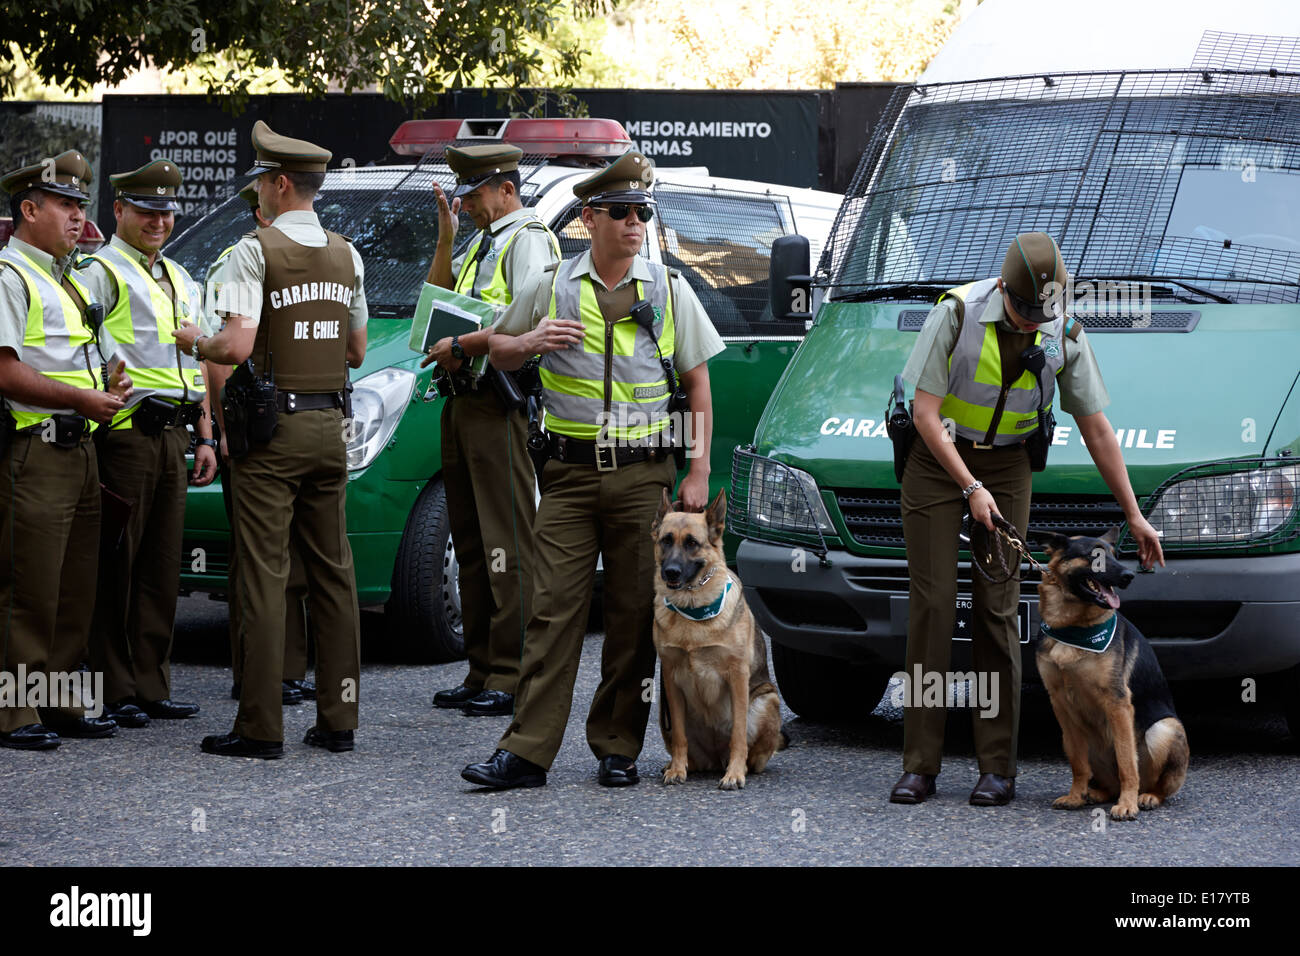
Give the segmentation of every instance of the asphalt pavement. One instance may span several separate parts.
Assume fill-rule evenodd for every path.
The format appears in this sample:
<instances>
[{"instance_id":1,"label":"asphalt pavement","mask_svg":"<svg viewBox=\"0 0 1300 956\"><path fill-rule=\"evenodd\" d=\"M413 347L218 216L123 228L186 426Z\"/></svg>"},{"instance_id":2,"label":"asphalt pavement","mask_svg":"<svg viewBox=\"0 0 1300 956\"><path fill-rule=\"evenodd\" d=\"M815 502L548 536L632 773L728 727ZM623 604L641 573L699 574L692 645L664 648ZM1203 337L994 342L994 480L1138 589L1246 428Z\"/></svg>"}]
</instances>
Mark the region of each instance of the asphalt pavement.
<instances>
[{"instance_id":1,"label":"asphalt pavement","mask_svg":"<svg viewBox=\"0 0 1300 956\"><path fill-rule=\"evenodd\" d=\"M126 731L109 741L70 740L49 754L0 751L0 863L10 865L276 865L280 864L949 865L1293 865L1300 860L1300 747L1265 694L1259 703L1242 703L1235 685L1202 685L1174 688L1193 752L1186 785L1166 806L1121 824L1093 811L1055 811L1049 803L1068 789L1070 777L1053 716L1041 688L1026 691L1016 801L1003 808L974 808L965 802L977 775L967 710L949 714L947 754L936 797L917 807L891 805L886 794L901 771L901 713L882 704L851 727L814 724L783 710L792 743L740 792L721 792L717 775L692 774L685 786L664 787L656 777L667 756L653 711L637 787L606 790L595 783L596 762L585 744L583 719L598 677L600 635L587 638L565 741L545 788L504 792L483 791L459 778L463 765L488 758L508 718L473 718L429 706L433 691L459 683L465 664L422 666L395 662L385 653L382 613L365 612L360 728L353 753L331 754L300 743L314 719L314 704L285 708L285 759L269 762L211 756L198 751L202 735L229 732L237 704L229 698L225 604L199 596L181 600L172 696L203 704L199 717Z\"/></svg>"}]
</instances>

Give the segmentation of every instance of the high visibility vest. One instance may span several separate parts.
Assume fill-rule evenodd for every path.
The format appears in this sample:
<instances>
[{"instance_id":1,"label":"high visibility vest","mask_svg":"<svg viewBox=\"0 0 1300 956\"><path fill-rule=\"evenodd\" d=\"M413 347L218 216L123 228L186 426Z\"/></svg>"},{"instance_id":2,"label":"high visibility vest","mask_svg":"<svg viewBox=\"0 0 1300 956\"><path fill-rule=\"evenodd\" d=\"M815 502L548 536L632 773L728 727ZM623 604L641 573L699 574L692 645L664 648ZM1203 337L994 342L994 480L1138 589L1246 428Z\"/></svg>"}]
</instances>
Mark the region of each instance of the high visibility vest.
<instances>
[{"instance_id":1,"label":"high visibility vest","mask_svg":"<svg viewBox=\"0 0 1300 956\"><path fill-rule=\"evenodd\" d=\"M554 235L540 220L530 217L513 224L496 236L489 237L487 230L482 230L467 250L454 285L454 291L467 296L476 297L487 303L500 307L508 306L512 299L504 274L504 264L509 248L525 228L541 228L547 234L557 260L560 256L558 241ZM482 261L490 258L494 259L494 268L489 282L475 295L473 288L478 277ZM481 261L477 254L486 237L493 247Z\"/></svg>"},{"instance_id":2,"label":"high visibility vest","mask_svg":"<svg viewBox=\"0 0 1300 956\"><path fill-rule=\"evenodd\" d=\"M963 301L965 314L957 340L948 360L949 372L947 393L940 406L940 417L953 420L958 435L976 442L984 442L1003 391L1001 356L995 322L983 323L977 320L990 302L1000 294L996 279L987 279L951 290L939 299L951 296ZM992 444L1003 445L1021 442L1038 427L1037 411L1040 406L1039 379L1026 370L1009 386ZM1054 398L1056 377L1062 370L1065 357L1061 334L1062 319L1039 326L1034 341L1043 348L1046 361L1042 376L1041 408L1050 409Z\"/></svg>"},{"instance_id":3,"label":"high visibility vest","mask_svg":"<svg viewBox=\"0 0 1300 956\"><path fill-rule=\"evenodd\" d=\"M28 303L22 360L29 367L51 379L73 387L98 389L102 386L97 353L93 358L89 352L96 338L85 323L80 309L71 295L31 258L8 244L0 253L0 259L14 269L26 286ZM7 396L4 402L18 429L36 425L56 413L74 413L72 408L50 409L27 404ZM90 292L68 271L65 276L87 305L93 301Z\"/></svg>"},{"instance_id":4,"label":"high visibility vest","mask_svg":"<svg viewBox=\"0 0 1300 956\"><path fill-rule=\"evenodd\" d=\"M117 302L104 320L104 330L115 346L118 357L125 361L135 389L130 406L118 413L110 427L132 428L129 419L144 398L154 396L174 401L201 401L204 393L199 366L190 353L181 351L171 333L184 320L199 322L202 305L202 291L183 267L164 257L159 257L175 292L175 303L138 260L111 245L106 245L91 257L104 266L116 285Z\"/></svg>"},{"instance_id":5,"label":"high visibility vest","mask_svg":"<svg viewBox=\"0 0 1300 956\"><path fill-rule=\"evenodd\" d=\"M654 310L653 337L627 315L607 325L597 300L591 276L573 274L579 258L562 261L554 270L549 318L578 318L585 328L582 346L549 352L541 358L540 372L545 410L544 427L549 431L569 437L622 443L639 440L660 432L668 426L669 387L659 356L670 358L674 352L675 328L668 270L662 265L647 262L653 278L650 301ZM645 297L640 280L636 280L638 302Z\"/></svg>"}]
</instances>

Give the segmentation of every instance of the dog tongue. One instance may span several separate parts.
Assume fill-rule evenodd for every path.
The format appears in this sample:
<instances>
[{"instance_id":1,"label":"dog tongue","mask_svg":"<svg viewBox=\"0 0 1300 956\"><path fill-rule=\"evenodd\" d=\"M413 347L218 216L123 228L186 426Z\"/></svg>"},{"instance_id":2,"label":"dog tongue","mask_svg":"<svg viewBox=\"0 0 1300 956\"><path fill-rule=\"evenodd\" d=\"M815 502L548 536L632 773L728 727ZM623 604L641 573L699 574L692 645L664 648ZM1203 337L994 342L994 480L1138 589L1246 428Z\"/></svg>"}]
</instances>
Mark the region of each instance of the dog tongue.
<instances>
[{"instance_id":1,"label":"dog tongue","mask_svg":"<svg viewBox=\"0 0 1300 956\"><path fill-rule=\"evenodd\" d=\"M1107 602L1112 609L1118 609L1121 603L1119 596L1113 588L1102 587L1102 593Z\"/></svg>"}]
</instances>

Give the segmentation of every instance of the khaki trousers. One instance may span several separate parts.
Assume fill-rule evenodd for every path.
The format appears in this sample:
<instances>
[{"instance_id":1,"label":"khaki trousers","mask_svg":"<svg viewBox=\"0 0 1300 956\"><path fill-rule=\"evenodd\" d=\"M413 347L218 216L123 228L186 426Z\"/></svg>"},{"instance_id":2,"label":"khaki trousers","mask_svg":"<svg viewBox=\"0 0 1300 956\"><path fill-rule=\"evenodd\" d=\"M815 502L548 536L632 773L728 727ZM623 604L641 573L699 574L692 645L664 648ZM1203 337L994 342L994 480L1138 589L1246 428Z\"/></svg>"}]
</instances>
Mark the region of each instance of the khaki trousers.
<instances>
[{"instance_id":1,"label":"khaki trousers","mask_svg":"<svg viewBox=\"0 0 1300 956\"><path fill-rule=\"evenodd\" d=\"M93 610L100 524L100 493L95 446L88 436L75 448L64 449L43 440L38 432L13 435L10 447L0 460L0 628L4 628L0 668L16 681L18 665L23 664L28 675L39 671L69 673L78 669L85 658ZM7 732L42 721L34 707L0 706L0 731ZM85 707L70 701L72 706L44 708L41 713L67 720L84 716Z\"/></svg>"},{"instance_id":2,"label":"khaki trousers","mask_svg":"<svg viewBox=\"0 0 1300 956\"><path fill-rule=\"evenodd\" d=\"M154 702L171 697L169 662L178 594L186 494L188 479L185 456L189 441L188 431L180 427L167 428L152 438L135 427L112 430L102 427L94 434L101 483L109 490L132 504L125 528L103 526L101 535L98 583L90 642L91 669L103 672L105 701L113 704L131 696Z\"/></svg>"},{"instance_id":3,"label":"khaki trousers","mask_svg":"<svg viewBox=\"0 0 1300 956\"><path fill-rule=\"evenodd\" d=\"M490 389L451 397L443 405L441 427L443 477L453 543L459 568L459 588L469 672L463 683L466 687L515 693L533 587L535 496L534 470L527 448L527 420L521 412L507 414L497 395Z\"/></svg>"},{"instance_id":4,"label":"khaki trousers","mask_svg":"<svg viewBox=\"0 0 1300 956\"><path fill-rule=\"evenodd\" d=\"M541 476L542 497L534 530L536 556L533 613L527 632L513 721L497 746L549 769L565 734L588 616L598 556L603 559L604 636L601 660L601 680L590 707L586 726L588 745L598 758L615 755L636 759L642 748L652 695L655 654L652 635L655 561L651 528L665 489L671 494L678 473L671 456L665 461L636 463L602 473L593 466L548 461Z\"/></svg>"},{"instance_id":5,"label":"khaki trousers","mask_svg":"<svg viewBox=\"0 0 1300 956\"><path fill-rule=\"evenodd\" d=\"M902 483L901 506L910 580L906 673L912 676L918 663L925 673L947 673L950 669L951 643L955 626L960 522L968 507L957 485L918 436L908 457ZM981 717L978 707L971 710L980 772L1012 777L1016 772L1021 676L1021 657L1017 620L1019 585L1014 581L995 586L974 569L972 585L973 605L972 664L977 673L998 674L998 709L996 717ZM1032 478L1027 453L1020 444L1010 449L977 450L960 441L956 447L973 475L990 491L1001 514L1024 535L1028 520ZM904 707L904 772L936 775L940 770L946 707ZM995 557L993 566L980 563L994 578L1003 576ZM989 540L982 532L973 536L977 544ZM1008 567L1015 568L1015 557L1008 559Z\"/></svg>"},{"instance_id":6,"label":"khaki trousers","mask_svg":"<svg viewBox=\"0 0 1300 956\"><path fill-rule=\"evenodd\" d=\"M254 446L245 458L232 462L234 477L234 527L239 566L237 581L240 620L242 664L241 698L233 732L256 740L280 742L283 738L281 688L285 651L286 594L290 573L290 538L296 527L311 601L316 646L317 726L326 732L357 728L360 672L359 615L351 550L346 534L345 501L347 476L342 414L337 408L280 414L274 439L266 446Z\"/></svg>"}]
</instances>

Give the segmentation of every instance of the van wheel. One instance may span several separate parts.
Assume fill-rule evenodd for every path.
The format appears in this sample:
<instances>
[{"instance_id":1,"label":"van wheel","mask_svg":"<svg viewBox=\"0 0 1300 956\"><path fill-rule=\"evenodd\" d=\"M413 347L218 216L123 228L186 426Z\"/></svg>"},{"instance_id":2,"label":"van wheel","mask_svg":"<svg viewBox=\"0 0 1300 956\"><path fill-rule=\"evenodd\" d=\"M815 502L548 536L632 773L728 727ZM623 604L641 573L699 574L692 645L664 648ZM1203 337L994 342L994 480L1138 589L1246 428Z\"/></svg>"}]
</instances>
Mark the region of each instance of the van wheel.
<instances>
[{"instance_id":1,"label":"van wheel","mask_svg":"<svg viewBox=\"0 0 1300 956\"><path fill-rule=\"evenodd\" d=\"M888 685L890 672L883 664L869 666L798 650L782 645L774 640L771 645L774 669L781 697L796 714L810 720L828 722L862 721L874 710Z\"/></svg>"},{"instance_id":2,"label":"van wheel","mask_svg":"<svg viewBox=\"0 0 1300 956\"><path fill-rule=\"evenodd\" d=\"M465 654L458 581L458 566L452 544L444 486L440 480L433 480L423 489L409 515L394 565L391 594L386 613L391 616L390 634L404 655L423 662L440 663L463 659Z\"/></svg>"}]
</instances>

